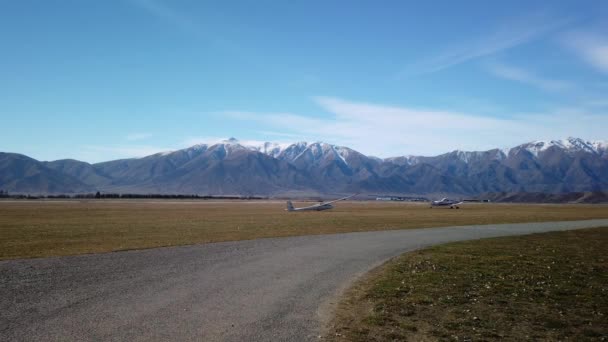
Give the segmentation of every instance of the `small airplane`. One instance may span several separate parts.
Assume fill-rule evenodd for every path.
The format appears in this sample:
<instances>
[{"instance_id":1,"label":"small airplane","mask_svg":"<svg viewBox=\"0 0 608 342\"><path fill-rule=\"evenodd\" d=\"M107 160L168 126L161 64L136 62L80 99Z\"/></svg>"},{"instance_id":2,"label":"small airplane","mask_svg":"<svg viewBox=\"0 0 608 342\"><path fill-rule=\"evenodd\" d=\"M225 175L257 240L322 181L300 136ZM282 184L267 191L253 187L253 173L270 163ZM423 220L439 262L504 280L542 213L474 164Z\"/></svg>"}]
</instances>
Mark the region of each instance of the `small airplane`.
<instances>
[{"instance_id":1,"label":"small airplane","mask_svg":"<svg viewBox=\"0 0 608 342\"><path fill-rule=\"evenodd\" d=\"M448 207L451 209L455 209L453 208L459 209L459 205L463 203L463 201L461 201L451 200L447 198L443 198L443 199L436 201L432 201L431 203L431 207L429 208L438 207Z\"/></svg>"},{"instance_id":2,"label":"small airplane","mask_svg":"<svg viewBox=\"0 0 608 342\"><path fill-rule=\"evenodd\" d=\"M290 212L295 211L319 211L332 209L335 207L334 206L330 204L333 203L347 199L357 195L358 194L355 194L328 202L322 202L311 206L296 208L293 205L291 201L287 201L287 208L286 210Z\"/></svg>"}]
</instances>

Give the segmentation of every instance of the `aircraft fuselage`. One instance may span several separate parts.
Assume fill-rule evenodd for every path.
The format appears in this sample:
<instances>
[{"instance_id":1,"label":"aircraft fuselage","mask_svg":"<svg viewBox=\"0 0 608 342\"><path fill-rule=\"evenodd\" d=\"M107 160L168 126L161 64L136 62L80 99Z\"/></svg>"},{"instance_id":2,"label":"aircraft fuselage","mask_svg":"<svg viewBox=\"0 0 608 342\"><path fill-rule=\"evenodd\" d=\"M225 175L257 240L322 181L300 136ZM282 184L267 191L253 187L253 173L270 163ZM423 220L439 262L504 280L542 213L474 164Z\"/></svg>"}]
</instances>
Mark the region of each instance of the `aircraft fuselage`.
<instances>
[{"instance_id":1,"label":"aircraft fuselage","mask_svg":"<svg viewBox=\"0 0 608 342\"><path fill-rule=\"evenodd\" d=\"M434 207L446 207L452 209L457 208L455 209L459 209L458 205L462 203L461 201L457 201L451 200L444 198L444 199L437 201L432 201L431 204L431 208Z\"/></svg>"},{"instance_id":2,"label":"aircraft fuselage","mask_svg":"<svg viewBox=\"0 0 608 342\"><path fill-rule=\"evenodd\" d=\"M299 208L295 208L294 211L320 211L332 209L335 208L330 204L325 204L321 205L315 205L308 207Z\"/></svg>"}]
</instances>

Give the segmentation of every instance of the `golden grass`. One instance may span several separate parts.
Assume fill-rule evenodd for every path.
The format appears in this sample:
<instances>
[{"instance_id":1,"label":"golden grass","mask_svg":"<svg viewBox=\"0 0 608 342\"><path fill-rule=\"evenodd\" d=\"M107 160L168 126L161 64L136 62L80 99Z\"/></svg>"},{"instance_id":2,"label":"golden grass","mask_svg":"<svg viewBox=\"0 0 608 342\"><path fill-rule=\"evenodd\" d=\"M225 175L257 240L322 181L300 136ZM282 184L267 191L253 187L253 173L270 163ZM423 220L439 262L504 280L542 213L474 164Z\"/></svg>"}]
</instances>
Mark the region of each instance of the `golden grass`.
<instances>
[{"instance_id":1,"label":"golden grass","mask_svg":"<svg viewBox=\"0 0 608 342\"><path fill-rule=\"evenodd\" d=\"M447 244L405 254L372 271L350 289L338 306L335 319L331 322L325 341L493 341L604 341L608 336L608 258L605 251L608 240L608 228L591 229L479 240Z\"/></svg>"},{"instance_id":2,"label":"golden grass","mask_svg":"<svg viewBox=\"0 0 608 342\"><path fill-rule=\"evenodd\" d=\"M381 230L477 224L570 220L608 218L608 207L600 205L527 205L475 204L463 205L460 210L440 209L429 209L427 204L368 202L340 202L333 210L318 212L285 212L285 202L265 201L155 201L133 200L90 200L80 201L0 201L0 259L55 256L168 246L271 237Z\"/></svg>"}]
</instances>

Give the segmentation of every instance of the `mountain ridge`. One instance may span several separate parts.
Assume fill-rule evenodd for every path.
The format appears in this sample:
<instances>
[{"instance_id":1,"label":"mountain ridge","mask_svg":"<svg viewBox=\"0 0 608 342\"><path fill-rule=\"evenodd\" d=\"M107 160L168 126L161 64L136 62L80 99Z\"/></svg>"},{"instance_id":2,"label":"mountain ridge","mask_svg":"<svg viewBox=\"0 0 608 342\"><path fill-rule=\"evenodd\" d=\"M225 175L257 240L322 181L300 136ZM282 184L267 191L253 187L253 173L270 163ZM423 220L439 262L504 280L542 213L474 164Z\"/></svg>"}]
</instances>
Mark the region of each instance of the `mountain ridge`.
<instances>
[{"instance_id":1,"label":"mountain ridge","mask_svg":"<svg viewBox=\"0 0 608 342\"><path fill-rule=\"evenodd\" d=\"M310 191L319 193L342 192L379 192L399 194L412 193L418 194L439 193L471 195L490 192L549 192L600 191L608 189L608 141L589 141L571 137L563 140L533 141L507 149L493 149L485 151L464 151L456 150L435 156L400 156L381 159L363 154L348 147L319 142L299 142L291 144L271 143L245 144L232 137L214 144L198 144L180 150L161 152L139 158L122 159L92 164L71 159L42 162L17 154L4 153L0 155L0 189L16 192L59 192L106 191L144 193L181 193L270 195L287 191ZM36 170L39 180L14 170L24 162L30 170Z\"/></svg>"}]
</instances>

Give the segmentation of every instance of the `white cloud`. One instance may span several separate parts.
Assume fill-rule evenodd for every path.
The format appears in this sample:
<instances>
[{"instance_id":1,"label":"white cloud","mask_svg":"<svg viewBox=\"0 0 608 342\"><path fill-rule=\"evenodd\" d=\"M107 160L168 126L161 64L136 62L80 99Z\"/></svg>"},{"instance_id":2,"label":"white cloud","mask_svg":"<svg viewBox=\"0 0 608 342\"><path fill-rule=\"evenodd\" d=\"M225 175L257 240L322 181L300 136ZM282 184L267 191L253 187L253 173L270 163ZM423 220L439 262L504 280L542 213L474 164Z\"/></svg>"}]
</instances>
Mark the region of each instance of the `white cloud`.
<instances>
[{"instance_id":1,"label":"white cloud","mask_svg":"<svg viewBox=\"0 0 608 342\"><path fill-rule=\"evenodd\" d=\"M176 26L186 31L192 32L197 34L201 32L200 27L186 15L179 12L166 5L162 1L154 0L131 0L132 3L151 14Z\"/></svg>"},{"instance_id":2,"label":"white cloud","mask_svg":"<svg viewBox=\"0 0 608 342\"><path fill-rule=\"evenodd\" d=\"M602 34L587 32L571 32L563 36L563 43L571 49L582 58L582 59L593 67L603 72L608 73L608 38L606 38L606 34Z\"/></svg>"},{"instance_id":3,"label":"white cloud","mask_svg":"<svg viewBox=\"0 0 608 342\"><path fill-rule=\"evenodd\" d=\"M126 140L131 141L138 141L147 139L153 136L149 133L131 133L126 136Z\"/></svg>"},{"instance_id":4,"label":"white cloud","mask_svg":"<svg viewBox=\"0 0 608 342\"><path fill-rule=\"evenodd\" d=\"M190 147L192 146L201 144L208 145L212 145L221 142L221 141L226 139L227 138L216 137L207 136L203 137L189 137L183 140L179 143L181 149L182 148Z\"/></svg>"},{"instance_id":5,"label":"white cloud","mask_svg":"<svg viewBox=\"0 0 608 342\"><path fill-rule=\"evenodd\" d=\"M291 113L264 113L240 111L222 112L226 119L249 122L256 133L261 134L260 139L240 139L241 144L259 146L267 139L284 145L298 141L321 141L350 147L364 154L385 157L404 155L435 155L456 150L476 151L515 146L528 141L557 139L573 136L591 140L597 139L606 140L606 128L608 124L608 108L584 106L553 108L542 113L519 113L507 118L482 116L464 112L418 108L353 101L332 97L317 97L312 98L327 115L317 117ZM74 159L96 162L125 158L142 157L161 152L189 147L196 144L215 144L229 137L204 136L187 138L175 144L171 148L141 144L133 144L109 146L85 146ZM269 136L279 137L278 141L265 138Z\"/></svg>"},{"instance_id":6,"label":"white cloud","mask_svg":"<svg viewBox=\"0 0 608 342\"><path fill-rule=\"evenodd\" d=\"M185 12L172 7L176 2L157 0L131 0L130 2L139 8L145 11L151 15L187 33L203 39L207 42L220 47L235 51L240 51L240 47L221 36L217 33L204 27L204 23Z\"/></svg>"},{"instance_id":7,"label":"white cloud","mask_svg":"<svg viewBox=\"0 0 608 342\"><path fill-rule=\"evenodd\" d=\"M458 149L463 150L483 150L501 147L507 147L538 139L551 139L573 136L589 139L605 139L605 127L608 127L608 113L592 114L579 109L557 108L549 113L520 114L508 119L474 115L467 113L403 107L351 101L329 97L319 97L314 100L331 115L323 118L313 118L296 114L229 112L238 116L240 120L248 120L263 124L267 129L305 136L314 136L320 140L353 148L363 153L383 157L409 154L422 155L434 155Z\"/></svg>"},{"instance_id":8,"label":"white cloud","mask_svg":"<svg viewBox=\"0 0 608 342\"><path fill-rule=\"evenodd\" d=\"M539 38L569 23L571 19L555 19L541 13L539 13L523 17L504 23L500 26L493 29L487 29L490 33L474 40L464 41L447 48L444 52L434 57L428 58L423 61L409 66L401 75L415 73L430 73L435 72L472 60L491 55L529 42Z\"/></svg>"},{"instance_id":9,"label":"white cloud","mask_svg":"<svg viewBox=\"0 0 608 342\"><path fill-rule=\"evenodd\" d=\"M297 140L298 139L302 140L310 139L310 136L303 136L299 134L287 133L283 132L271 131L260 130L262 131L260 131L255 132L262 135L267 136L286 138L293 140Z\"/></svg>"},{"instance_id":10,"label":"white cloud","mask_svg":"<svg viewBox=\"0 0 608 342\"><path fill-rule=\"evenodd\" d=\"M139 158L165 151L172 150L169 148L146 145L116 145L112 146L88 145L83 147L76 158L80 160L84 160L88 162L93 163L111 160L129 158Z\"/></svg>"},{"instance_id":11,"label":"white cloud","mask_svg":"<svg viewBox=\"0 0 608 342\"><path fill-rule=\"evenodd\" d=\"M498 77L531 85L547 91L563 91L575 89L575 85L567 81L544 78L537 75L530 71L520 68L503 64L493 63L495 64L488 64L486 67L491 73Z\"/></svg>"}]
</instances>

